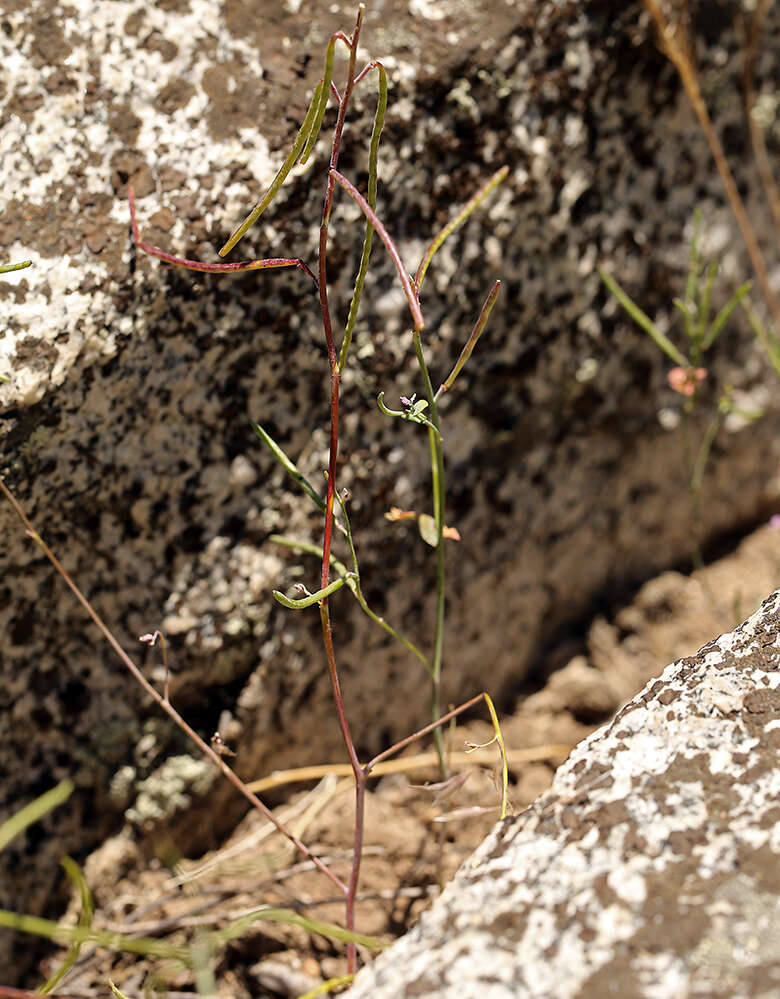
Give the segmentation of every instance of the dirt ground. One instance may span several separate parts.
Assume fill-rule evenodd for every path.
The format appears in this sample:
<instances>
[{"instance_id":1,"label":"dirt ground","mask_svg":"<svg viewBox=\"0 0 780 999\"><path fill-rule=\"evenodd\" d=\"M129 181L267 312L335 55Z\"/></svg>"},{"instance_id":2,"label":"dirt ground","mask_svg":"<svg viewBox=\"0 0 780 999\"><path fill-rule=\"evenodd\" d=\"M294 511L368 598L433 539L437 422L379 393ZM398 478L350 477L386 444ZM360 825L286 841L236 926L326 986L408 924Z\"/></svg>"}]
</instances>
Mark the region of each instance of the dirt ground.
<instances>
[{"instance_id":1,"label":"dirt ground","mask_svg":"<svg viewBox=\"0 0 780 999\"><path fill-rule=\"evenodd\" d=\"M277 922L255 921L238 937L209 952L204 931L222 928L261 905L288 907L311 919L343 923L343 904L333 896L332 886L288 845L259 814L249 814L221 848L201 858L142 864L129 838L114 837L91 856L84 867L97 904L93 927L201 947L199 990L239 999L298 996L347 970L342 945L300 928ZM607 619L594 619L583 642L562 646L550 656L545 685L520 700L514 713L501 719L510 758L510 812L519 812L545 789L570 748L610 716L671 661L690 654L749 615L780 582L780 528L767 524L742 541L736 550L691 577L668 571L644 585L631 603ZM443 799L439 788L422 786L438 779L434 764L418 765L375 781L367 800L366 844L357 914L358 931L390 940L406 931L492 826L498 815L498 758L494 746L462 760L464 741L486 742L493 732L487 722L472 722L447 735L455 773L467 779ZM289 799L278 810L294 831L342 877L348 875L352 824L352 793L349 781L332 774L305 785L289 785ZM130 998L165 989L169 995L191 994L196 979L169 960L120 956L86 947L56 991L77 996L104 996L109 978ZM68 918L76 922L81 907L74 898ZM54 958L41 969L46 974L56 966Z\"/></svg>"}]
</instances>

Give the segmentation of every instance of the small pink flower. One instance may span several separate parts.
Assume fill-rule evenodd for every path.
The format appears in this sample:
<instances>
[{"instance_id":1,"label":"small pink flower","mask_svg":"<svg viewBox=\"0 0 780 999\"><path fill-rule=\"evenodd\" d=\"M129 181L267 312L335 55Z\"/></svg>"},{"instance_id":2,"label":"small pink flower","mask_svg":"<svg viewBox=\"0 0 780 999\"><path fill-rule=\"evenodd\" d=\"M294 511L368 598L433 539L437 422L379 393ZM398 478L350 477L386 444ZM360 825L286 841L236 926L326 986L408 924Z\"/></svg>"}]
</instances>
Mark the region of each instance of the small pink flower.
<instances>
[{"instance_id":1,"label":"small pink flower","mask_svg":"<svg viewBox=\"0 0 780 999\"><path fill-rule=\"evenodd\" d=\"M689 367L685 368L681 367L675 367L669 371L667 378L669 386L675 391L682 395L689 397L693 395L697 387L707 376L707 369Z\"/></svg>"}]
</instances>

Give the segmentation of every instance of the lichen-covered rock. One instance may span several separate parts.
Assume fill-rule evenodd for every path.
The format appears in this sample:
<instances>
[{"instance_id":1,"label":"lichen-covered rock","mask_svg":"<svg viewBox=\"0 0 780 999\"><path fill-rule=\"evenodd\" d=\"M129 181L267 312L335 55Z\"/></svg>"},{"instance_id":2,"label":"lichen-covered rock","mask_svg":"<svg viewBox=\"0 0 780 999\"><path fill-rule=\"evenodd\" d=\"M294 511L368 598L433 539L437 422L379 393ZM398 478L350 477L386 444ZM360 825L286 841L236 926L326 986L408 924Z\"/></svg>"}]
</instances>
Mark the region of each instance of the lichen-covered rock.
<instances>
[{"instance_id":1,"label":"lichen-covered rock","mask_svg":"<svg viewBox=\"0 0 780 999\"><path fill-rule=\"evenodd\" d=\"M263 422L313 481L321 481L327 447L327 368L314 298L298 271L214 279L164 268L134 252L129 239L126 184L135 188L143 237L176 253L207 259L270 180L304 113L330 32L351 27L328 3L258 0L10 2L2 17L0 103L0 260L33 259L34 267L0 281L5 322L0 348L0 466L44 534L120 638L137 652L137 636L161 627L168 633L174 703L207 738L218 726L230 731L242 775L341 753L314 613L294 619L271 602L269 590L316 579L316 564L270 544L273 532L316 538L319 521L252 434L247 419ZM510 165L508 182L434 262L424 300L430 363L437 379L450 370L494 277L505 281L486 336L442 408L450 490L447 516L464 537L450 563L451 614L443 674L447 702L475 692L490 661L493 693L513 691L555 630L582 616L599 593L680 561L690 545L684 441L658 421L674 402L665 382L665 361L609 300L594 267L609 262L647 310L670 322L686 267L686 224L697 206L705 213L705 250L722 257L721 297L746 269L704 140L637 3L392 1L366 13L363 55L385 59L393 86L381 157L379 210L412 268L431 234L502 161ZM141 785L169 756L191 751L152 709L3 507L0 511L0 817L67 774L80 784L66 811L3 853L0 904L38 912L52 893L59 852L83 847L120 826ZM420 391L401 298L383 248L378 246L344 387L340 484L349 487L365 590L375 609L418 641L428 641L434 601L430 553L407 524L388 525L381 515L392 505L420 509L429 503L425 436L378 414L374 399ZM745 434L723 432L712 455L701 512L705 536L764 514L780 438L767 368L744 328L725 332L702 403L712 403L719 380L766 406L768 417ZM336 645L355 737L369 751L427 719L426 678L415 661L371 625L344 590L332 601ZM727 136L751 209L760 190L747 155L736 33L721 17L709 24L699 56L717 129ZM325 148L286 185L276 208L246 242L245 255L296 254L312 261L317 239ZM342 322L363 234L354 208L340 198L332 223L331 299ZM362 186L373 110L370 83L349 122L340 166ZM204 822L186 819L173 829L180 850L197 849L236 816L231 791L216 792ZM758 87L773 79L779 12L773 7L766 24ZM144 669L160 681L158 650L143 650ZM756 212L760 237L770 219Z\"/></svg>"},{"instance_id":2,"label":"lichen-covered rock","mask_svg":"<svg viewBox=\"0 0 780 999\"><path fill-rule=\"evenodd\" d=\"M636 999L706 996L710 999L773 997L780 989L780 591L776 591L746 623L702 648L696 656L673 663L624 708L610 724L581 743L555 777L552 787L523 814L500 823L417 926L357 978L349 999L403 999L414 996L468 999L600 999L611 995Z\"/></svg>"}]
</instances>

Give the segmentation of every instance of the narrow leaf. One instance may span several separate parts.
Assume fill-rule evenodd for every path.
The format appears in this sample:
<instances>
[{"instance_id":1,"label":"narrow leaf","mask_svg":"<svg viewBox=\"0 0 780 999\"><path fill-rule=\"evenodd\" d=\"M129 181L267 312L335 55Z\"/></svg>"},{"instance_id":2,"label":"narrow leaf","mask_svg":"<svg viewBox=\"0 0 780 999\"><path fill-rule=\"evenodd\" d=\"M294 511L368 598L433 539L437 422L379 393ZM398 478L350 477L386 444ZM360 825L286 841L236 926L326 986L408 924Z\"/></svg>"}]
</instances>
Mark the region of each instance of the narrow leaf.
<instances>
[{"instance_id":1,"label":"narrow leaf","mask_svg":"<svg viewBox=\"0 0 780 999\"><path fill-rule=\"evenodd\" d=\"M326 503L319 495L311 484L301 472L296 465L286 454L261 425L250 422L254 431L289 475L295 480L300 487L313 501L324 514Z\"/></svg>"},{"instance_id":2,"label":"narrow leaf","mask_svg":"<svg viewBox=\"0 0 780 999\"><path fill-rule=\"evenodd\" d=\"M0 265L0 274L21 270L31 266L32 262L30 259L22 262L12 264Z\"/></svg>"},{"instance_id":3,"label":"narrow leaf","mask_svg":"<svg viewBox=\"0 0 780 999\"><path fill-rule=\"evenodd\" d=\"M91 926L94 910L94 902L91 892L80 867L71 857L63 856L61 863L67 875L80 894L81 910L79 921L79 926L87 928ZM61 965L38 990L42 995L52 992L76 962L80 953L83 941L75 940L70 945Z\"/></svg>"},{"instance_id":4,"label":"narrow leaf","mask_svg":"<svg viewBox=\"0 0 780 999\"><path fill-rule=\"evenodd\" d=\"M328 979L300 996L296 999L316 999L320 996L328 994L338 987L349 984L355 979L354 973L349 975L341 976Z\"/></svg>"},{"instance_id":5,"label":"narrow leaf","mask_svg":"<svg viewBox=\"0 0 780 999\"><path fill-rule=\"evenodd\" d=\"M774 333L766 328L761 321L758 315L753 309L749 299L745 298L741 303L754 334L766 351L776 375L780 381L780 345Z\"/></svg>"},{"instance_id":6,"label":"narrow leaf","mask_svg":"<svg viewBox=\"0 0 780 999\"><path fill-rule=\"evenodd\" d=\"M44 918L0 910L0 926L57 941L83 941L116 952L123 952L174 959L186 961L188 954L187 949L159 939L128 936L111 931L104 931L78 926L65 926Z\"/></svg>"},{"instance_id":7,"label":"narrow leaf","mask_svg":"<svg viewBox=\"0 0 780 999\"><path fill-rule=\"evenodd\" d=\"M242 937L249 927L258 921L268 921L297 926L307 931L332 940L356 944L375 950L383 949L388 945L379 938L349 931L335 924L309 918L284 908L261 908L238 919L221 930L217 931L214 935L221 944Z\"/></svg>"},{"instance_id":8,"label":"narrow leaf","mask_svg":"<svg viewBox=\"0 0 780 999\"><path fill-rule=\"evenodd\" d=\"M717 262L713 261L708 268L703 291L700 298L697 316L695 335L695 339L700 342L703 340L709 314L711 298L715 278L717 274L718 267Z\"/></svg>"},{"instance_id":9,"label":"narrow leaf","mask_svg":"<svg viewBox=\"0 0 780 999\"><path fill-rule=\"evenodd\" d=\"M613 277L599 267L598 273L610 292L629 315L678 366L688 367L688 360L658 328L652 321L633 301Z\"/></svg>"},{"instance_id":10,"label":"narrow leaf","mask_svg":"<svg viewBox=\"0 0 780 999\"><path fill-rule=\"evenodd\" d=\"M746 281L737 290L730 300L719 312L715 318L703 342L703 346L705 349L712 345L717 337L720 333L739 304L752 287L752 281Z\"/></svg>"},{"instance_id":11,"label":"narrow leaf","mask_svg":"<svg viewBox=\"0 0 780 999\"><path fill-rule=\"evenodd\" d=\"M74 790L74 784L69 780L65 780L24 807L0 826L0 851L6 847L11 841L25 829L41 819L52 810L65 802Z\"/></svg>"}]
</instances>

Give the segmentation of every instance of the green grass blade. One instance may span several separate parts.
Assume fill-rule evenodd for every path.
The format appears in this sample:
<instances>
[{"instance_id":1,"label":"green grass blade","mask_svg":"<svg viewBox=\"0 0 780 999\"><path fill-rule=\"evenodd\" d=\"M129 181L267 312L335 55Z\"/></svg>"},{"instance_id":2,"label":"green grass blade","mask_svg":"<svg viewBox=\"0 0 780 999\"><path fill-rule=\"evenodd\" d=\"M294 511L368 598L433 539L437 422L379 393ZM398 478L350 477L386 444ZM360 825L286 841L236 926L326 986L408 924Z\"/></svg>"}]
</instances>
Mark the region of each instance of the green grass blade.
<instances>
[{"instance_id":1,"label":"green grass blade","mask_svg":"<svg viewBox=\"0 0 780 999\"><path fill-rule=\"evenodd\" d=\"M94 902L91 892L80 867L71 857L63 856L61 863L67 875L78 891L80 896L81 903L80 926L88 929L91 925L94 912ZM70 946L61 966L51 975L38 991L43 995L52 992L76 962L80 953L83 941L73 941Z\"/></svg>"},{"instance_id":2,"label":"green grass blade","mask_svg":"<svg viewBox=\"0 0 780 999\"><path fill-rule=\"evenodd\" d=\"M226 243L219 251L219 256L224 257L238 243L271 203L300 156L303 149L313 130L321 101L322 84L318 84L316 88L306 116L293 145L285 160L265 194L245 220L236 228Z\"/></svg>"},{"instance_id":3,"label":"green grass blade","mask_svg":"<svg viewBox=\"0 0 780 999\"><path fill-rule=\"evenodd\" d=\"M709 348L720 333L739 304L752 287L752 281L746 281L737 290L730 300L719 312L713 322L703 342L704 349Z\"/></svg>"},{"instance_id":4,"label":"green grass blade","mask_svg":"<svg viewBox=\"0 0 780 999\"><path fill-rule=\"evenodd\" d=\"M482 202L508 175L509 167L505 165L495 173L466 203L450 222L446 224L434 238L429 245L418 268L415 278L415 284L418 294L426 273L433 257L443 244L468 218Z\"/></svg>"},{"instance_id":5,"label":"green grass blade","mask_svg":"<svg viewBox=\"0 0 780 999\"><path fill-rule=\"evenodd\" d=\"M366 274L368 269L373 241L374 228L369 218L366 217L365 232L360 264L356 278L339 359L339 374L343 372L360 306ZM377 64L379 79L379 94L369 149L368 172L368 192L367 200L372 209L376 209L378 175L378 148L386 113L388 89L386 72L382 64Z\"/></svg>"},{"instance_id":6,"label":"green grass blade","mask_svg":"<svg viewBox=\"0 0 780 999\"><path fill-rule=\"evenodd\" d=\"M704 288L699 301L696 323L695 337L698 342L703 342L710 309L711 297L715 278L717 274L718 267L717 262L713 261L708 268Z\"/></svg>"},{"instance_id":7,"label":"green grass blade","mask_svg":"<svg viewBox=\"0 0 780 999\"><path fill-rule=\"evenodd\" d=\"M220 944L239 938L257 921L269 921L297 926L308 932L336 941L356 944L374 950L384 949L388 944L378 938L349 931L335 924L309 918L286 909L268 907L259 909L236 920L223 929L215 932L214 936Z\"/></svg>"},{"instance_id":8,"label":"green grass blade","mask_svg":"<svg viewBox=\"0 0 780 999\"><path fill-rule=\"evenodd\" d=\"M780 381L780 345L774 333L764 327L759 317L753 309L749 299L745 298L741 304L754 334L761 344L768 356L777 377Z\"/></svg>"},{"instance_id":9,"label":"green grass blade","mask_svg":"<svg viewBox=\"0 0 780 999\"><path fill-rule=\"evenodd\" d=\"M323 982L314 988L296 998L299 999L316 999L320 996L329 994L334 989L341 986L349 984L354 980L355 975L353 974L331 978Z\"/></svg>"},{"instance_id":10,"label":"green grass blade","mask_svg":"<svg viewBox=\"0 0 780 999\"><path fill-rule=\"evenodd\" d=\"M656 326L652 321L633 301L613 277L599 267L598 272L602 280L612 295L642 330L646 332L660 348L669 357L678 365L682 367L688 367L688 360Z\"/></svg>"},{"instance_id":11,"label":"green grass blade","mask_svg":"<svg viewBox=\"0 0 780 999\"><path fill-rule=\"evenodd\" d=\"M0 851L6 847L13 839L29 826L38 821L55 808L64 803L74 790L74 784L69 780L64 780L54 788L43 794L19 811L0 826Z\"/></svg>"},{"instance_id":12,"label":"green grass blade","mask_svg":"<svg viewBox=\"0 0 780 999\"><path fill-rule=\"evenodd\" d=\"M128 936L113 932L96 930L79 926L64 926L53 921L35 916L23 915L0 909L0 927L16 930L60 942L78 941L94 944L99 947L119 953L130 953L148 956L170 958L186 963L189 949L171 944L166 941L150 938Z\"/></svg>"}]
</instances>

